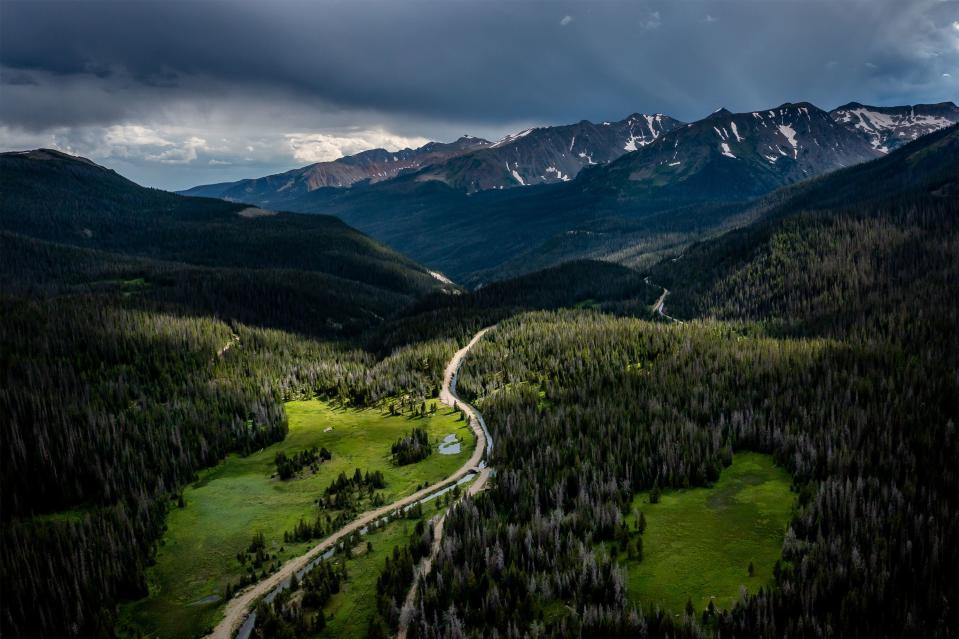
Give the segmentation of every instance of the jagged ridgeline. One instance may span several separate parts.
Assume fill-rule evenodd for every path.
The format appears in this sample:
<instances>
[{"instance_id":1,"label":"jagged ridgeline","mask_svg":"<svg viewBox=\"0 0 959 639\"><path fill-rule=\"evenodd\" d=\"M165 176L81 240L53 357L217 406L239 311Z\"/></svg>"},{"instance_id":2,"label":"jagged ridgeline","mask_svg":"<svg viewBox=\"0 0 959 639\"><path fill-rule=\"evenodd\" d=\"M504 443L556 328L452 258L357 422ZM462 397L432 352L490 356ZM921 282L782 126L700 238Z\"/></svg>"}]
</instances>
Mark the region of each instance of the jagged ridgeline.
<instances>
[{"instance_id":1,"label":"jagged ridgeline","mask_svg":"<svg viewBox=\"0 0 959 639\"><path fill-rule=\"evenodd\" d=\"M477 284L542 269L573 259L600 258L646 269L662 255L734 223L745 206L781 187L885 155L911 140L959 121L959 109L952 102L886 108L851 103L828 112L806 101L739 113L721 109L687 125L667 116L634 114L621 121L534 128L515 133L493 144L469 145L462 140L451 144L457 151L444 157L429 152L416 168L387 174L376 164L368 177L337 188L326 182L310 184L307 176L341 170L350 162L367 163L360 155L261 179L193 188L190 192L269 206L278 199L289 210L335 214L357 228L460 281ZM389 166L403 165L404 154Z\"/></svg>"}]
</instances>

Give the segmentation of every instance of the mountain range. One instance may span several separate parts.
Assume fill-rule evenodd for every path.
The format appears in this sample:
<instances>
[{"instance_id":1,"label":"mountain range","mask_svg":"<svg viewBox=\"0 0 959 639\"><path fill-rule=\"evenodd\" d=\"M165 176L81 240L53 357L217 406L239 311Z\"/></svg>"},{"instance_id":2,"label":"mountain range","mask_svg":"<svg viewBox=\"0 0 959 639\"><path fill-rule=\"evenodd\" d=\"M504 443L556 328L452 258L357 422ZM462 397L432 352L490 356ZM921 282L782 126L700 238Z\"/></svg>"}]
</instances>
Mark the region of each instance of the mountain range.
<instances>
[{"instance_id":1,"label":"mountain range","mask_svg":"<svg viewBox=\"0 0 959 639\"><path fill-rule=\"evenodd\" d=\"M272 176L225 186L199 187L183 192L243 201L260 206L335 215L361 231L459 281L473 285L558 264L570 259L597 258L617 261L632 266L647 265L697 239L757 214L764 196L783 186L880 157L920 135L959 121L959 109L952 103L895 107L869 107L853 102L828 112L804 101L735 114L723 108L694 123L682 123L669 116L636 114L618 122L534 128L516 133L492 144L472 138L475 149L461 139L449 157L423 155L428 146L408 153L421 154L423 166L397 171L391 178L368 174L345 188L326 186L311 188L303 177L328 165L315 165L298 170L300 178ZM445 237L441 244L432 239L438 233Z\"/></svg>"},{"instance_id":2,"label":"mountain range","mask_svg":"<svg viewBox=\"0 0 959 639\"><path fill-rule=\"evenodd\" d=\"M266 177L193 187L180 193L221 198L273 207L291 202L309 192L323 188L348 188L361 181L380 182L414 171L418 181L437 181L467 192L570 181L585 167L608 163L658 140L663 135L685 124L667 115L635 113L620 121L595 123L584 120L575 124L531 128L508 135L494 143L467 135L451 143L431 142L419 148L395 151L376 149ZM795 106L806 108L807 124L798 130L812 130L807 118L826 116L861 140L865 140L876 154L886 153L919 136L959 121L959 108L952 102L892 107L874 107L851 102L827 113L805 102ZM761 153L771 164L788 155L798 154L797 139L787 129L798 123L797 113L787 103L776 109L740 114L726 124L721 120L730 113L722 108L695 124L717 119L718 148L741 142L740 134L757 126L780 131L779 139L768 139ZM847 148L822 149L839 160L858 161L870 154L859 145L845 141ZM827 142L813 137L812 145Z\"/></svg>"},{"instance_id":3,"label":"mountain range","mask_svg":"<svg viewBox=\"0 0 959 639\"><path fill-rule=\"evenodd\" d=\"M259 178L199 186L183 191L181 195L212 197L241 202L255 202L262 206L279 207L314 190L327 187L336 188L347 188L359 181L377 182L393 178L403 172L439 163L462 154L487 147L491 144L485 140L467 135L451 143L431 142L416 149L404 149L393 152L382 149L373 149L327 162L320 162L282 173Z\"/></svg>"},{"instance_id":4,"label":"mountain range","mask_svg":"<svg viewBox=\"0 0 959 639\"><path fill-rule=\"evenodd\" d=\"M681 122L663 114L634 114L620 121L595 124L585 120L572 125L533 128L509 135L489 146L427 167L417 173L416 181L437 181L468 193L484 190L571 181L585 167L611 162L625 154L651 143L665 133L681 126Z\"/></svg>"},{"instance_id":5,"label":"mountain range","mask_svg":"<svg viewBox=\"0 0 959 639\"><path fill-rule=\"evenodd\" d=\"M585 120L571 125L531 128L509 135L494 143L467 135L451 143L430 142L422 147L391 152L384 149L374 149L328 162L322 162L279 174L253 179L199 186L183 191L183 195L215 197L237 201L254 202L262 206L281 206L290 204L311 191L324 188L348 188L361 181L375 183L394 178L404 173L416 172L416 181L437 181L466 192L569 181L584 167L608 162L652 142L664 133L681 126L681 122L663 114L646 115L637 113L617 122L593 123Z\"/></svg>"}]
</instances>

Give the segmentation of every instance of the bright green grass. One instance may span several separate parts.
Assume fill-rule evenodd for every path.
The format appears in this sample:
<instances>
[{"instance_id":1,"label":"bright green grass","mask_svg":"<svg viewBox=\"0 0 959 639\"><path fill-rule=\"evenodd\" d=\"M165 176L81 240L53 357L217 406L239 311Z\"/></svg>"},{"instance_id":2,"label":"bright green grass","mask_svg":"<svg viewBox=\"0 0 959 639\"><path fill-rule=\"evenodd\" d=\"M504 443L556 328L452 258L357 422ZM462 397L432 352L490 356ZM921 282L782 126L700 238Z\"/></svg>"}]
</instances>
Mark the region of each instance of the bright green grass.
<instances>
[{"instance_id":1,"label":"bright green grass","mask_svg":"<svg viewBox=\"0 0 959 639\"><path fill-rule=\"evenodd\" d=\"M324 613L327 617L327 625L319 636L340 639L356 638L362 639L366 636L370 619L376 608L376 583L387 556L395 546L403 547L407 544L416 522L404 519L392 522L380 530L363 537L356 556L351 559L345 559L342 554L332 559L339 563L345 561L348 576L339 593L333 596L324 608ZM365 546L366 540L373 543L373 552L366 552ZM432 509L426 509L432 515Z\"/></svg>"},{"instance_id":2,"label":"bright green grass","mask_svg":"<svg viewBox=\"0 0 959 639\"><path fill-rule=\"evenodd\" d=\"M391 416L377 409L360 410L337 408L319 400L286 403L290 431L285 440L246 457L231 455L222 463L201 473L198 482L184 492L186 508L172 507L154 568L148 570L149 597L121 606L120 629L131 628L156 637L191 637L204 634L221 617L223 601L204 603L204 598L223 594L228 582L237 583L242 571L235 554L248 546L254 533L263 532L272 551L278 553L280 562L303 553L311 543L283 544L283 532L291 530L301 517L311 520L318 511L314 501L341 471L351 475L355 468L383 471L388 486L382 491L387 503L414 492L419 484L440 481L465 463L475 447L475 437L466 424L444 406L432 417ZM390 445L414 426L425 427L434 442L454 432L464 442L459 455L440 455L437 451L421 462L395 468L389 460ZM277 452L293 453L314 446L326 446L333 454L332 460L323 464L317 474L284 482L269 478L275 469L274 459Z\"/></svg>"},{"instance_id":3,"label":"bright green grass","mask_svg":"<svg viewBox=\"0 0 959 639\"><path fill-rule=\"evenodd\" d=\"M647 492L634 498L633 508L646 514L647 527L644 537L644 558L642 562L628 562L628 592L630 597L648 607L655 604L676 614L684 610L687 599L691 599L698 612L706 608L711 598L717 608L732 608L738 598L741 584L753 593L770 583L775 562L780 558L783 538L795 501L788 472L773 464L771 457L755 453L736 453L732 465L724 470L714 487L664 491L660 503L650 505ZM754 563L754 577L748 577L748 564Z\"/></svg>"},{"instance_id":4,"label":"bright green grass","mask_svg":"<svg viewBox=\"0 0 959 639\"><path fill-rule=\"evenodd\" d=\"M324 609L327 619L327 625L318 637L334 639L364 639L367 635L369 621L376 608L376 583L387 556L392 554L394 546L404 547L408 543L417 520L401 519L390 523L377 531L363 537L356 557L346 560L340 553L334 560L347 562L348 579L340 592L333 596ZM445 508L446 501L441 498L424 504L424 517L426 521ZM373 552L367 553L365 547L366 541L373 542Z\"/></svg>"}]
</instances>

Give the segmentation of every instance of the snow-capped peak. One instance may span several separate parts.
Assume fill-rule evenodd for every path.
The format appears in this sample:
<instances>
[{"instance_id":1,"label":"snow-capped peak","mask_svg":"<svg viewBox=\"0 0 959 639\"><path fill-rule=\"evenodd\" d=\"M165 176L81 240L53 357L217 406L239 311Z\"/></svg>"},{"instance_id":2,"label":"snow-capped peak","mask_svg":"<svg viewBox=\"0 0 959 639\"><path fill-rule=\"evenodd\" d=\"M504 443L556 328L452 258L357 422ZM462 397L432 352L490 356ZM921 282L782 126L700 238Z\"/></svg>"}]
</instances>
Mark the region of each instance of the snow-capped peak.
<instances>
[{"instance_id":1,"label":"snow-capped peak","mask_svg":"<svg viewBox=\"0 0 959 639\"><path fill-rule=\"evenodd\" d=\"M495 143L489 148L497 148L515 141L524 137L530 134L535 128L530 128L514 134L510 134L506 136Z\"/></svg>"}]
</instances>

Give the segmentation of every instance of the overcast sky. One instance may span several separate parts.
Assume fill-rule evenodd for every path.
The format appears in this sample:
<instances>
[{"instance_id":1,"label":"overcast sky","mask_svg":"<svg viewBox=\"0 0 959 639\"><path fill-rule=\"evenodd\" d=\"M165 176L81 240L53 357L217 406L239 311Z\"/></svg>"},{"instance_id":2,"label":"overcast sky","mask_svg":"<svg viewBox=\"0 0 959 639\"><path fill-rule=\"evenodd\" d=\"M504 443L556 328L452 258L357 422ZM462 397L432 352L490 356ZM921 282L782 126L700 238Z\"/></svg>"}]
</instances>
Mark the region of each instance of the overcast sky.
<instances>
[{"instance_id":1,"label":"overcast sky","mask_svg":"<svg viewBox=\"0 0 959 639\"><path fill-rule=\"evenodd\" d=\"M380 146L393 149L472 134L493 139L526 126L620 119L633 112L662 112L690 122L722 106L734 111L754 110L805 99L827 110L849 101L886 105L955 100L959 94L959 0L712 0L555 2L511 0L255 1L162 0L96 1L0 0L0 149L9 150L46 146L84 155L146 185L172 189L267 174Z\"/></svg>"}]
</instances>

